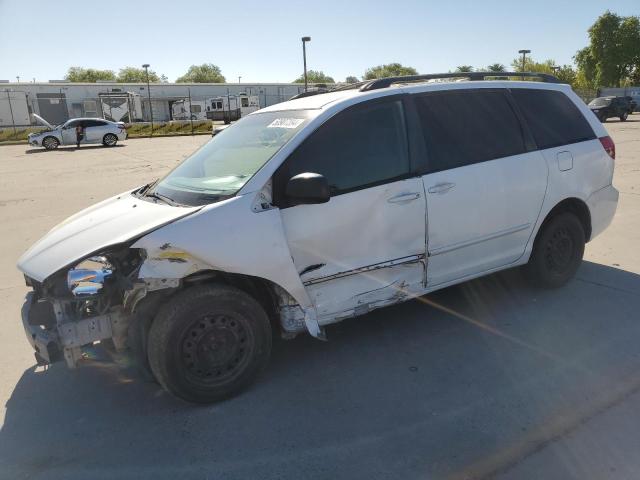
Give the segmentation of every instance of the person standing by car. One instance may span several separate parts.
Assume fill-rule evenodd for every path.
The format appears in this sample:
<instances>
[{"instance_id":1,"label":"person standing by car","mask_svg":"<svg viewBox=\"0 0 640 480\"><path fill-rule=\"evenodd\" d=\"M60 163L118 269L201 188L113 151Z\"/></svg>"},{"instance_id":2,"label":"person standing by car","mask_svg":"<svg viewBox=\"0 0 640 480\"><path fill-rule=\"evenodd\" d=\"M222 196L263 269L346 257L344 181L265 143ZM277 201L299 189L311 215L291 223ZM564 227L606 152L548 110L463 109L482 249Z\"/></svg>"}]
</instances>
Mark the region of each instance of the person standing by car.
<instances>
[{"instance_id":1,"label":"person standing by car","mask_svg":"<svg viewBox=\"0 0 640 480\"><path fill-rule=\"evenodd\" d=\"M84 138L84 129L81 123L78 123L75 129L76 133L76 145L79 149L81 140Z\"/></svg>"}]
</instances>

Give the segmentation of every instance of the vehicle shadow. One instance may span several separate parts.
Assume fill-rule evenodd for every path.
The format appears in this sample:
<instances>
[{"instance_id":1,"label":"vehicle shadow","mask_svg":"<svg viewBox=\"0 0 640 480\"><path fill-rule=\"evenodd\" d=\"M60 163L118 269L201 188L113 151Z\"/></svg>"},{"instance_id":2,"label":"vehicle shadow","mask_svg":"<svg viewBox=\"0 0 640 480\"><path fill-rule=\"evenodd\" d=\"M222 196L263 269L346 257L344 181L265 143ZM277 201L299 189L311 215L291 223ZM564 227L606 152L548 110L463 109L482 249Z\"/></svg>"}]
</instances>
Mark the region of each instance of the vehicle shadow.
<instances>
[{"instance_id":1,"label":"vehicle shadow","mask_svg":"<svg viewBox=\"0 0 640 480\"><path fill-rule=\"evenodd\" d=\"M636 351L640 338L640 275L599 264L584 262L575 280L559 290L543 291L529 287L514 270L466 283L327 328L328 343L305 336L276 343L269 368L253 387L236 398L211 406L193 406L172 398L152 382L139 380L130 365L92 361L72 372L59 363L46 370L31 368L24 372L6 405L6 415L0 434L0 470L9 478L385 478L443 478L495 458L483 475L504 467L513 457L495 454L520 443L531 449L557 436L558 419L585 406L604 391L608 403L618 402L615 386L623 379L639 380L640 359ZM563 460L568 475L553 478L572 478L567 458ZM575 458L588 466L589 459ZM482 477L478 472L465 478ZM578 415L575 425L585 420Z\"/></svg>"},{"instance_id":2,"label":"vehicle shadow","mask_svg":"<svg viewBox=\"0 0 640 480\"><path fill-rule=\"evenodd\" d=\"M25 153L30 154L45 153L49 153L57 151L64 151L62 152L87 150L107 148L113 149L125 147L127 145L121 144L117 144L113 146L109 147L99 144L93 145L81 145L80 149L73 146L67 146L59 147L54 150L47 150L43 148L32 148L25 150Z\"/></svg>"}]
</instances>

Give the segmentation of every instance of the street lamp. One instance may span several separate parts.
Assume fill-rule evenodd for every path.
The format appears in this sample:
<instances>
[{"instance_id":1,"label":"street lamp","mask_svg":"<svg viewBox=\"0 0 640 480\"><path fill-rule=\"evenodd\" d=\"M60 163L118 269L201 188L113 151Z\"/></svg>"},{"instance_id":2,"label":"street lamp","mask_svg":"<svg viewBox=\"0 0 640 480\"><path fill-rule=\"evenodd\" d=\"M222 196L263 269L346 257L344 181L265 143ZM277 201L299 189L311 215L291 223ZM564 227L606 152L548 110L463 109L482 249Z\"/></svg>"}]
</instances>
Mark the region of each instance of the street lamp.
<instances>
[{"instance_id":1,"label":"street lamp","mask_svg":"<svg viewBox=\"0 0 640 480\"><path fill-rule=\"evenodd\" d=\"M523 50L519 50L518 53L522 54L522 70L523 74L525 72L526 64L526 54L532 53L531 52L531 50L525 49L521 49Z\"/></svg>"},{"instance_id":2,"label":"street lamp","mask_svg":"<svg viewBox=\"0 0 640 480\"><path fill-rule=\"evenodd\" d=\"M147 87L149 106L150 115L151 123L151 136L153 135L153 131L154 127L153 122L153 113L151 101L150 89L149 80L148 69L150 66L150 64L143 64L142 66L145 70Z\"/></svg>"},{"instance_id":3,"label":"street lamp","mask_svg":"<svg viewBox=\"0 0 640 480\"><path fill-rule=\"evenodd\" d=\"M307 42L311 41L311 37L307 36L301 38L302 42L303 50L303 59L304 69L304 73L305 93L307 90L308 83L307 81L307 77L306 56L306 42Z\"/></svg>"},{"instance_id":4,"label":"street lamp","mask_svg":"<svg viewBox=\"0 0 640 480\"><path fill-rule=\"evenodd\" d=\"M17 82L18 84L20 81L20 76L16 76Z\"/></svg>"},{"instance_id":5,"label":"street lamp","mask_svg":"<svg viewBox=\"0 0 640 480\"><path fill-rule=\"evenodd\" d=\"M238 77L238 82L240 85L241 82L241 78L243 77L239 76Z\"/></svg>"}]
</instances>

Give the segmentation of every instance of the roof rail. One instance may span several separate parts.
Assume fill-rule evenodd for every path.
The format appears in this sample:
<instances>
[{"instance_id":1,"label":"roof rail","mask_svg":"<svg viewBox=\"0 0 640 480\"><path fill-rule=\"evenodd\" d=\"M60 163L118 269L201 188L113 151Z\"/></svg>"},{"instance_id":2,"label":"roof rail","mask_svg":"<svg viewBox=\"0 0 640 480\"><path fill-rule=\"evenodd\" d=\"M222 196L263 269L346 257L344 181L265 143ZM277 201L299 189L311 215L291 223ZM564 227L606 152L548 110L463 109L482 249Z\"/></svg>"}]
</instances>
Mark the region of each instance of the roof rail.
<instances>
[{"instance_id":1,"label":"roof rail","mask_svg":"<svg viewBox=\"0 0 640 480\"><path fill-rule=\"evenodd\" d=\"M416 82L424 80L431 80L453 78L465 78L472 81L479 81L498 78L537 78L546 83L562 83L559 79L553 75L544 73L530 72L461 72L404 76L390 77L372 80L368 82L360 88L360 91L367 91L386 88L396 83L401 83Z\"/></svg>"}]
</instances>

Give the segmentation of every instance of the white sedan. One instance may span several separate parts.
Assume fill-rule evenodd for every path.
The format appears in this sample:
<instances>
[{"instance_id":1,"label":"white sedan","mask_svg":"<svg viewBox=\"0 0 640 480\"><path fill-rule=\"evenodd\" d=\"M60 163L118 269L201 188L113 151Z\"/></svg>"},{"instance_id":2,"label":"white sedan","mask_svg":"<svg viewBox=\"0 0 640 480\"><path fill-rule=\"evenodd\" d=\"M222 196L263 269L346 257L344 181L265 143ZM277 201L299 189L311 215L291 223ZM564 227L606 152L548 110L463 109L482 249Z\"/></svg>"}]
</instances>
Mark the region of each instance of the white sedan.
<instances>
[{"instance_id":1,"label":"white sedan","mask_svg":"<svg viewBox=\"0 0 640 480\"><path fill-rule=\"evenodd\" d=\"M84 136L80 144L97 144L101 143L106 146L115 146L118 140L125 140L127 136L126 128L124 122L114 122L99 118L80 118L70 119L64 123L56 126L52 125L41 117L35 114L32 115L40 122L49 129L38 133L29 134L28 139L29 144L33 146L41 146L48 150L52 150L61 145L76 145L76 127L79 125L83 126Z\"/></svg>"}]
</instances>

